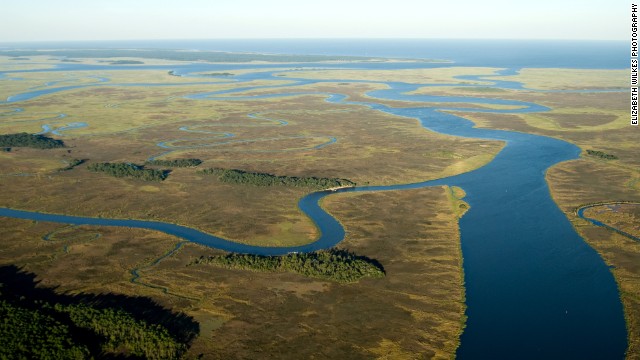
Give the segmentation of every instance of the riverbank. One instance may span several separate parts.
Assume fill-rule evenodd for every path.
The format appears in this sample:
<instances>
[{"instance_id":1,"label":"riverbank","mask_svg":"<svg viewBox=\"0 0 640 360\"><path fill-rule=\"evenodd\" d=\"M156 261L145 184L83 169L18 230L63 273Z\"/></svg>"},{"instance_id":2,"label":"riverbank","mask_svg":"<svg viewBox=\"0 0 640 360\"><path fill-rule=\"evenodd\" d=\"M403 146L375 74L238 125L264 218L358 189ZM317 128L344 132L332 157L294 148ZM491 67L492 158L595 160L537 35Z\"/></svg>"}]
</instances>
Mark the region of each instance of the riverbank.
<instances>
[{"instance_id":1,"label":"riverbank","mask_svg":"<svg viewBox=\"0 0 640 360\"><path fill-rule=\"evenodd\" d=\"M625 309L625 316L628 332L628 340L629 344L625 359L631 360L636 359L640 356L640 283L640 247L637 242L627 237L605 228L596 226L578 216L575 209L582 206L586 203L600 203L613 201L605 199L623 199L636 202L640 201L640 197L634 188L627 185L629 181L634 175L632 171L597 160L580 160L561 164L550 170L547 176L554 198L576 229L589 245L596 249L609 266L618 284L620 291L620 297ZM580 191L576 192L577 187Z\"/></svg>"}]
</instances>

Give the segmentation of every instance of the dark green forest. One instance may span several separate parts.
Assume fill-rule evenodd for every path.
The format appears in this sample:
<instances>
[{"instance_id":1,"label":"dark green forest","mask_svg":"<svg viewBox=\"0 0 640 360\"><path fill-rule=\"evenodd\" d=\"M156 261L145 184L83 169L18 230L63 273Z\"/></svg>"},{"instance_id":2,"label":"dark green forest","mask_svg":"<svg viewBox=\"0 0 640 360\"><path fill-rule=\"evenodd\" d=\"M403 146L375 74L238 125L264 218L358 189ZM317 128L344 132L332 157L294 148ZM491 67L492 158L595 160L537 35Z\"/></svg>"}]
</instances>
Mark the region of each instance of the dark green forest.
<instances>
[{"instance_id":1,"label":"dark green forest","mask_svg":"<svg viewBox=\"0 0 640 360\"><path fill-rule=\"evenodd\" d=\"M591 150L590 149L586 150L588 155L591 156L600 158L606 160L613 160L618 159L618 157L614 155L605 153L605 152L595 150Z\"/></svg>"},{"instance_id":2,"label":"dark green forest","mask_svg":"<svg viewBox=\"0 0 640 360\"><path fill-rule=\"evenodd\" d=\"M73 296L65 294L59 294L48 288L36 287L35 275L22 271L14 266L2 266L0 270L0 345L0 359L82 359L105 358L170 359L180 359L199 332L199 324L183 314L176 314L153 303L150 299L107 294L95 295L82 294Z\"/></svg>"},{"instance_id":3,"label":"dark green forest","mask_svg":"<svg viewBox=\"0 0 640 360\"><path fill-rule=\"evenodd\" d=\"M182 158L184 159L161 160L152 160L144 162L147 165L155 166L174 167L195 167L201 164L202 160L195 158Z\"/></svg>"},{"instance_id":4,"label":"dark green forest","mask_svg":"<svg viewBox=\"0 0 640 360\"><path fill-rule=\"evenodd\" d=\"M27 147L41 149L45 149L60 148L65 146L63 141L55 139L42 135L36 135L23 132L24 133L6 134L0 135L0 147L4 147L8 148L13 147Z\"/></svg>"},{"instance_id":5,"label":"dark green forest","mask_svg":"<svg viewBox=\"0 0 640 360\"><path fill-rule=\"evenodd\" d=\"M95 163L91 164L86 168L93 172L102 172L115 177L129 177L149 181L162 181L166 179L169 173L167 170L147 169L142 166L130 163L110 163Z\"/></svg>"},{"instance_id":6,"label":"dark green forest","mask_svg":"<svg viewBox=\"0 0 640 360\"><path fill-rule=\"evenodd\" d=\"M208 264L229 269L237 269L267 272L291 272L310 277L336 281L342 283L356 282L365 277L380 278L385 276L385 272L381 264L374 260L363 256L359 256L346 250L332 249L307 253L293 253L281 256L266 256L247 254L230 253L225 255L203 256L191 262L190 265L201 264Z\"/></svg>"},{"instance_id":7,"label":"dark green forest","mask_svg":"<svg viewBox=\"0 0 640 360\"><path fill-rule=\"evenodd\" d=\"M356 184L350 180L334 178L301 177L285 176L280 176L264 173L250 172L234 169L209 168L199 172L208 175L216 175L220 181L235 184L242 184L260 186L281 186L308 187L316 189L324 189L349 186L355 186Z\"/></svg>"}]
</instances>

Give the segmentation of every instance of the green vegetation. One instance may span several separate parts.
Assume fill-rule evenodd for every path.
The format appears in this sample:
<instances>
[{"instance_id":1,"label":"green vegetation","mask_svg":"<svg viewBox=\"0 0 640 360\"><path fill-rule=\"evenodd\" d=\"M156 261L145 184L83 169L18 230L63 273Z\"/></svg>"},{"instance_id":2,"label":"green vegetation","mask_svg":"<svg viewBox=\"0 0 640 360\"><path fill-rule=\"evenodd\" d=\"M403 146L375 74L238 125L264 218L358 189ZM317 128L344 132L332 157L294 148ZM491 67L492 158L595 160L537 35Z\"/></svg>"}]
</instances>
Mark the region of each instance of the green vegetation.
<instances>
[{"instance_id":1,"label":"green vegetation","mask_svg":"<svg viewBox=\"0 0 640 360\"><path fill-rule=\"evenodd\" d=\"M90 331L105 339L101 346L102 351L108 353L116 353L123 348L127 349L128 354L138 357L161 359L174 359L185 350L185 346L175 341L170 335L167 329L159 325L150 325L142 321L138 321L130 314L122 310L110 308L104 309L97 309L83 304L67 306L56 304L53 309L60 313L68 314L70 321L76 326L86 331Z\"/></svg>"},{"instance_id":2,"label":"green vegetation","mask_svg":"<svg viewBox=\"0 0 640 360\"><path fill-rule=\"evenodd\" d=\"M605 153L601 151L592 150L588 149L586 151L589 156L597 157L606 160L613 160L618 159L618 157L614 155Z\"/></svg>"},{"instance_id":3,"label":"green vegetation","mask_svg":"<svg viewBox=\"0 0 640 360\"><path fill-rule=\"evenodd\" d=\"M28 307L15 306L0 299L0 315L4 320L0 325L0 335L3 345L0 349L0 358L25 358L78 359L90 358L103 354L115 354L123 352L131 356L149 359L176 359L187 347L179 343L170 336L167 329L158 325L150 325L143 321L139 321L123 310L110 308L98 309L85 305L66 305L58 304L52 305L47 302L39 302Z\"/></svg>"},{"instance_id":4,"label":"green vegetation","mask_svg":"<svg viewBox=\"0 0 640 360\"><path fill-rule=\"evenodd\" d=\"M172 167L195 167L201 164L202 160L195 158L183 158L185 159L162 160L151 160L144 163L147 165L159 166Z\"/></svg>"},{"instance_id":5,"label":"green vegetation","mask_svg":"<svg viewBox=\"0 0 640 360\"><path fill-rule=\"evenodd\" d=\"M226 255L219 255L206 257L202 256L190 264L207 264L230 269L238 269L268 272L291 272L310 277L325 279L345 283L357 282L364 277L380 278L386 276L383 268L377 261L362 256L358 256L346 250L336 249L306 253L292 253L282 256L267 256L231 253Z\"/></svg>"},{"instance_id":6,"label":"green vegetation","mask_svg":"<svg viewBox=\"0 0 640 360\"><path fill-rule=\"evenodd\" d=\"M247 172L242 170L234 169L209 168L199 172L208 175L214 175L218 176L219 180L225 182L235 184L246 184L258 186L280 186L309 187L319 189L326 189L330 188L355 186L357 184L349 180L334 178L300 177L284 176L280 176L264 173Z\"/></svg>"},{"instance_id":7,"label":"green vegetation","mask_svg":"<svg viewBox=\"0 0 640 360\"><path fill-rule=\"evenodd\" d=\"M110 163L95 163L88 166L88 169L93 172L103 172L116 177L130 177L140 179L147 181L163 181L168 175L169 171L153 169L146 169L142 166L130 163Z\"/></svg>"},{"instance_id":8,"label":"green vegetation","mask_svg":"<svg viewBox=\"0 0 640 360\"><path fill-rule=\"evenodd\" d=\"M179 336L172 335L169 329L162 325L138 318L123 308L127 304L100 304L96 297L73 297L55 294L51 289L36 288L33 282L22 283L31 277L13 267L2 267L1 270L4 283L0 283L0 316L3 320L0 324L0 359L75 359L127 357L150 359L178 359L187 349L187 339L178 340ZM15 274L16 278L9 278L10 273Z\"/></svg>"},{"instance_id":9,"label":"green vegetation","mask_svg":"<svg viewBox=\"0 0 640 360\"><path fill-rule=\"evenodd\" d=\"M42 149L60 148L65 146L63 140L58 140L41 135L34 135L23 132L23 133L8 134L0 135L0 147L28 147Z\"/></svg>"},{"instance_id":10,"label":"green vegetation","mask_svg":"<svg viewBox=\"0 0 640 360\"><path fill-rule=\"evenodd\" d=\"M67 359L83 359L88 357L89 351L86 346L73 341L68 325L63 324L41 310L35 309L31 310L21 307L14 306L4 300L0 300L0 316L3 320L0 324L0 338L3 345L0 348L0 358L5 359L15 358L19 359L36 358Z\"/></svg>"}]
</instances>

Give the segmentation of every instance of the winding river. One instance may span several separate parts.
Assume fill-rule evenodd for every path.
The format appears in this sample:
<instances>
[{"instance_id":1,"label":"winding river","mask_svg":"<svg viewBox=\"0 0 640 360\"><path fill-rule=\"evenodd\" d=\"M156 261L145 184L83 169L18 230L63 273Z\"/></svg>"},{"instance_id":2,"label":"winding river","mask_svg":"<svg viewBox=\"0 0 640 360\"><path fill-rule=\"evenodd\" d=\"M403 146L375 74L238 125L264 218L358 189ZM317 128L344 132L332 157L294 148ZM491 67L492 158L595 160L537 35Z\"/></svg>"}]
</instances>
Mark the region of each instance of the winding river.
<instances>
[{"instance_id":1,"label":"winding river","mask_svg":"<svg viewBox=\"0 0 640 360\"><path fill-rule=\"evenodd\" d=\"M412 95L407 93L423 85L387 82L387 89L368 92L371 102L349 102L343 94L325 94L327 102L359 105L390 114L417 119L424 128L440 133L456 136L504 141L506 145L493 161L477 170L444 179L388 186L369 186L311 193L300 200L299 207L318 227L321 233L317 240L307 245L292 247L263 247L241 244L175 224L151 221L77 217L0 208L0 216L73 224L132 227L158 230L190 241L228 251L273 255L317 250L334 246L344 238L345 232L340 223L319 206L320 199L335 193L401 190L443 185L458 186L465 190L471 208L460 221L468 319L457 356L461 359L622 359L627 345L625 322L616 284L610 271L597 253L584 242L551 198L545 179L546 170L560 162L577 158L581 150L572 144L552 138L516 132L476 128L470 121L441 110L476 111L503 113L539 112L549 110L537 104L498 99ZM199 101L250 99L296 94L294 86L327 81L285 78L293 82L284 86L260 86L191 95L187 97ZM432 107L428 104L436 102L517 105L519 109L501 110ZM78 86L65 86L11 96L8 102L18 102L45 94L74 89ZM249 97L233 96L238 92L265 88L286 89L290 92ZM276 79L273 71L262 71L235 77L234 81ZM376 99L411 101L422 105L412 108L395 108L376 103ZM356 68L391 68L416 67L416 64L342 64ZM201 71L204 65L198 63L193 69L165 67L184 75ZM233 70L247 65L211 65L208 70ZM519 89L521 84L497 80L492 86ZM92 70L96 67L75 65L74 70ZM108 82L82 86L109 86ZM501 74L515 73L512 68Z\"/></svg>"}]
</instances>

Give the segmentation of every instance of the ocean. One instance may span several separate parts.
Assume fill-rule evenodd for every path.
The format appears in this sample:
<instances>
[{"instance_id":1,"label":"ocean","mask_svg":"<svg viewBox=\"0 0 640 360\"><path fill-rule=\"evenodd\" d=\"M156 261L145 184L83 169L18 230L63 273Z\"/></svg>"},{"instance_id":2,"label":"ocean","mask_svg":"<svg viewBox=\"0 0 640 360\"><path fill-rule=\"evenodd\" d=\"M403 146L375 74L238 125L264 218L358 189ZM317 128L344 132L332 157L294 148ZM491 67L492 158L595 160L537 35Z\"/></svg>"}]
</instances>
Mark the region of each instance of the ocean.
<instances>
[{"instance_id":1,"label":"ocean","mask_svg":"<svg viewBox=\"0 0 640 360\"><path fill-rule=\"evenodd\" d=\"M628 43L621 41L526 40L394 39L218 39L216 40L155 40L48 42L14 43L0 43L0 49L16 48L21 49L63 48L82 49L90 48L165 49L283 54L343 55L436 60L450 61L459 66L482 66L515 68L528 67L558 68L624 69L629 67Z\"/></svg>"}]
</instances>

